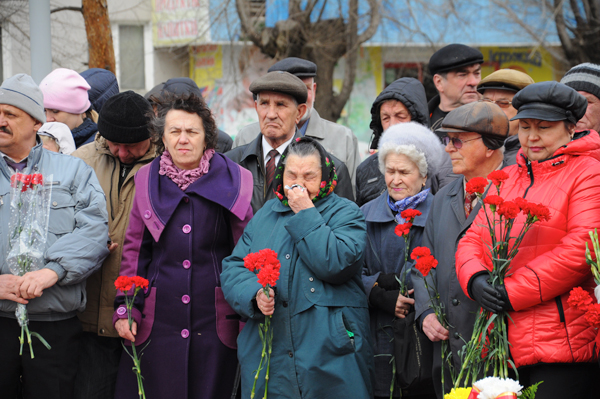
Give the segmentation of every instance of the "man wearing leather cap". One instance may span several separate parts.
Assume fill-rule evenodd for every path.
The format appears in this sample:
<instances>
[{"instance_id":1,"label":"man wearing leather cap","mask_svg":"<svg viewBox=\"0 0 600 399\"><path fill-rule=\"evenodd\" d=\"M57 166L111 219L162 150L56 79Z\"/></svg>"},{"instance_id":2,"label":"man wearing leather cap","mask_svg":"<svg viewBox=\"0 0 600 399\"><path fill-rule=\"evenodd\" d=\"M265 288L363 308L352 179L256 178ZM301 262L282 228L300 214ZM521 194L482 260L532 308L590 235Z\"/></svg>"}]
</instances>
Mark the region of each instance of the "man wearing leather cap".
<instances>
[{"instance_id":1,"label":"man wearing leather cap","mask_svg":"<svg viewBox=\"0 0 600 399\"><path fill-rule=\"evenodd\" d=\"M251 202L254 214L270 199L275 197L272 185L274 181L274 171L281 157L293 139L301 136L296 126L306 111L307 92L306 85L297 77L287 72L281 71L270 72L254 81L250 86L250 90L256 98L255 105L259 120L260 131L253 141L229 151L225 155L252 173L254 181L253 197ZM350 178L347 168L339 159L332 155L333 160L339 180L335 190L335 194L354 200Z\"/></svg>"},{"instance_id":2,"label":"man wearing leather cap","mask_svg":"<svg viewBox=\"0 0 600 399\"><path fill-rule=\"evenodd\" d=\"M429 108L432 130L441 138L444 134L436 131L441 125L443 118L451 111L463 105L479 100L480 95L477 91L477 85L481 79L481 65L484 61L482 53L477 49L461 44L450 44L435 52L430 59L428 68L439 95L433 98L429 103Z\"/></svg>"},{"instance_id":3,"label":"man wearing leather cap","mask_svg":"<svg viewBox=\"0 0 600 399\"><path fill-rule=\"evenodd\" d=\"M440 264L431 272L444 307L450 327L447 331L438 321L430 306L428 293L420 273L413 270L412 276L415 290L415 304L416 316L421 324L423 331L434 344L433 372L434 384L438 398L442 398L441 385L441 340L449 340L453 365L456 371L460 368L461 363L458 352L470 338L479 305L464 294L458 281L455 268L455 253L458 242L470 226L481 206L475 198L466 194L465 189L466 182L475 177L485 177L493 171L503 167L503 143L508 135L509 123L505 114L497 105L486 102L473 102L451 111L444 120L440 131L446 134L444 138L445 148L451 159L454 173L462 176L441 189L435 196L425 228L423 238L423 246L427 246ZM449 393L452 383L445 365L445 391ZM427 276L429 287L434 284Z\"/></svg>"},{"instance_id":4,"label":"man wearing leather cap","mask_svg":"<svg viewBox=\"0 0 600 399\"><path fill-rule=\"evenodd\" d=\"M512 104L512 100L516 93L535 82L530 76L522 72L511 69L500 69L490 74L479 83L478 90L483 96L482 100L488 102L493 103L499 106L509 119L509 135L504 144L505 148L504 157L506 166L515 164L517 152L521 147L517 134L519 126L517 120L510 120L518 113Z\"/></svg>"},{"instance_id":5,"label":"man wearing leather cap","mask_svg":"<svg viewBox=\"0 0 600 399\"><path fill-rule=\"evenodd\" d=\"M310 137L318 141L327 151L341 160L347 168L352 180L352 186L355 187L355 171L360 162L360 154L358 150L358 142L356 137L349 128L321 118L319 114L314 107L317 86L315 79L317 72L317 66L313 62L295 57L288 57L276 63L268 69L268 72L279 71L285 71L297 77L307 86L307 111L297 124L300 135ZM260 123L253 123L240 130L235 138L233 148L252 142L260 132Z\"/></svg>"},{"instance_id":6,"label":"man wearing leather cap","mask_svg":"<svg viewBox=\"0 0 600 399\"><path fill-rule=\"evenodd\" d=\"M119 275L123 244L135 193L134 175L140 168L153 160L156 156L156 146L151 142L148 127L152 110L149 102L142 96L132 91L127 91L111 97L105 102L99 115L98 126L99 131L93 142L79 148L72 155L81 159L94 169L106 197L110 244L110 254L103 263L100 271L90 276L87 282L88 303L85 311L78 314L83 330L75 394L75 398L96 399L112 399L114 395L117 373L122 350L121 340L113 325L114 300L116 295L115 281Z\"/></svg>"}]
</instances>

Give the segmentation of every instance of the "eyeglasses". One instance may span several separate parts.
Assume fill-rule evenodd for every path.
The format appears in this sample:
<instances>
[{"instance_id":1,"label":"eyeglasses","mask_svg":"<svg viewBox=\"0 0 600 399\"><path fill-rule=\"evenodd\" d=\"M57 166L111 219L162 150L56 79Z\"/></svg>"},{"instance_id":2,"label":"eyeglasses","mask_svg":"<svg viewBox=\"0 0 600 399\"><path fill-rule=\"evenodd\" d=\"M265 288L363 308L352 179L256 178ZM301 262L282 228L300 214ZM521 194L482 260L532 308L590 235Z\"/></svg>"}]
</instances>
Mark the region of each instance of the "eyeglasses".
<instances>
[{"instance_id":1,"label":"eyeglasses","mask_svg":"<svg viewBox=\"0 0 600 399\"><path fill-rule=\"evenodd\" d=\"M482 138L481 136L479 137L467 140L462 140L458 138L446 136L442 138L443 143L447 146L451 141L453 145L456 149L460 149L462 148L464 143Z\"/></svg>"},{"instance_id":2,"label":"eyeglasses","mask_svg":"<svg viewBox=\"0 0 600 399\"><path fill-rule=\"evenodd\" d=\"M508 108L512 103L512 101L502 100L492 100L488 98L483 98L481 101L495 104L502 108Z\"/></svg>"}]
</instances>

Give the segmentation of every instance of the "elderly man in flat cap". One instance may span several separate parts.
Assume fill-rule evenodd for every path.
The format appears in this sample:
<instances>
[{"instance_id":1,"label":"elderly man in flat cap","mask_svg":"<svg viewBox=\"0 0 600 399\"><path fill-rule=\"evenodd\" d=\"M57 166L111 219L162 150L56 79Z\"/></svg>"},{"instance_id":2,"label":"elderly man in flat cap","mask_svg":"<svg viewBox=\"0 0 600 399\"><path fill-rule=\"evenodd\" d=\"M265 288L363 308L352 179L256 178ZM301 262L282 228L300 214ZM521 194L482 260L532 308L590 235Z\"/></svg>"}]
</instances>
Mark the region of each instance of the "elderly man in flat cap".
<instances>
[{"instance_id":1,"label":"elderly man in flat cap","mask_svg":"<svg viewBox=\"0 0 600 399\"><path fill-rule=\"evenodd\" d=\"M475 197L465 194L465 184L474 177L485 177L493 171L503 167L503 158L502 147L509 130L509 120L499 106L486 102L474 102L455 109L446 116L440 129L444 134L445 150L450 155L454 173L462 176L443 188L435 195L426 224L423 237L423 245L429 248L440 264L431 272L442 302L445 307L450 330L445 329L438 321L430 306L429 296L420 273L413 269L416 317L422 325L423 331L434 344L433 375L437 397L442 399L441 384L441 340L449 340L453 363L455 370L460 368L461 362L457 353L470 338L479 305L464 294L458 281L455 269L455 253L458 242L470 226L481 206ZM450 392L451 384L447 367L444 372L446 385L445 392ZM427 277L429 287L434 285L431 277Z\"/></svg>"},{"instance_id":2,"label":"elderly man in flat cap","mask_svg":"<svg viewBox=\"0 0 600 399\"><path fill-rule=\"evenodd\" d=\"M441 138L444 134L436 131L441 125L443 118L451 111L463 105L479 100L480 96L477 90L477 86L481 79L481 65L484 61L482 53L477 49L461 44L450 44L435 52L430 59L428 68L439 95L433 98L429 103L429 110L432 130Z\"/></svg>"},{"instance_id":3,"label":"elderly man in flat cap","mask_svg":"<svg viewBox=\"0 0 600 399\"><path fill-rule=\"evenodd\" d=\"M587 109L585 115L576 123L576 131L587 130L593 130L600 133L600 64L584 63L571 68L564 76L560 82L572 88L587 99L588 103Z\"/></svg>"},{"instance_id":4,"label":"elderly man in flat cap","mask_svg":"<svg viewBox=\"0 0 600 399\"><path fill-rule=\"evenodd\" d=\"M509 119L509 136L506 140L504 145L505 149L504 156L506 166L515 164L517 153L521 146L517 133L519 127L518 120L510 120L518 113L512 104L512 100L516 93L535 82L530 76L522 72L511 69L500 69L490 74L479 83L478 90L483 96L482 100L488 102L493 103L499 106Z\"/></svg>"},{"instance_id":5,"label":"elderly man in flat cap","mask_svg":"<svg viewBox=\"0 0 600 399\"><path fill-rule=\"evenodd\" d=\"M270 72L254 81L250 86L250 90L255 96L255 108L258 115L260 130L254 140L247 144L235 148L225 154L231 159L252 173L254 180L254 189L251 203L254 214L270 199L275 197L273 188L274 172L278 162L292 140L301 135L296 126L307 110L307 92L306 85L297 77L287 72L281 71ZM338 183L335 189L336 194L354 201L350 177L345 164L332 154L338 177Z\"/></svg>"},{"instance_id":6,"label":"elderly man in flat cap","mask_svg":"<svg viewBox=\"0 0 600 399\"><path fill-rule=\"evenodd\" d=\"M316 140L330 153L343 161L347 168L351 178L353 187L355 187L355 171L361 161L356 137L349 128L321 118L319 114L314 107L317 85L315 81L317 66L313 62L295 57L289 57L278 62L269 68L268 72L279 71L289 72L300 79L306 85L307 91L306 112L297 124L301 136L311 137ZM234 148L250 142L255 139L260 132L259 123L253 123L243 128L237 135L234 141Z\"/></svg>"},{"instance_id":7,"label":"elderly man in flat cap","mask_svg":"<svg viewBox=\"0 0 600 399\"><path fill-rule=\"evenodd\" d=\"M82 328L76 314L86 308L86 279L99 268L109 252L107 246L108 232L105 196L93 170L81 160L74 157L45 150L37 134L46 118L42 92L29 75L18 74L2 82L0 89L0 355L0 390L2 398L15 398L21 385L24 398L70 399L74 397L74 382L77 372ZM14 276L15 254L9 253L13 231L9 230L11 190L11 176L18 172L27 175L40 173L44 175L44 189L51 189L46 243L41 248L41 269L29 271L20 276ZM15 313L18 304L27 304L30 330L41 335L51 346L50 351L34 336L32 342L33 354L26 341L20 353L19 337L22 331Z\"/></svg>"}]
</instances>

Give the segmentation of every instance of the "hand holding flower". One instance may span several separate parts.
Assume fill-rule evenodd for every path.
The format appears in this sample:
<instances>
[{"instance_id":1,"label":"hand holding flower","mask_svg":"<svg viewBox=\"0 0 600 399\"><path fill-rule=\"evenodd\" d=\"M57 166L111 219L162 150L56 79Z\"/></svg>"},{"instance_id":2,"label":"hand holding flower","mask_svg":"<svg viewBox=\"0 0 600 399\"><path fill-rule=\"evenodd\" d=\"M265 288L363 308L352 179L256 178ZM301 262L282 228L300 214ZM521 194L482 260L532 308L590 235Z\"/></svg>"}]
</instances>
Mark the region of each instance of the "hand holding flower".
<instances>
[{"instance_id":1,"label":"hand holding flower","mask_svg":"<svg viewBox=\"0 0 600 399\"><path fill-rule=\"evenodd\" d=\"M56 272L48 268L44 268L33 272L28 272L23 275L23 279L20 286L20 296L25 299L31 299L42 296L44 290L53 286L58 280L58 276Z\"/></svg>"},{"instance_id":2,"label":"hand holding flower","mask_svg":"<svg viewBox=\"0 0 600 399\"><path fill-rule=\"evenodd\" d=\"M10 300L15 302L27 305L28 301L20 297L20 286L22 281L22 277L11 274L2 274L0 277L0 299L6 300Z\"/></svg>"},{"instance_id":3,"label":"hand holding flower","mask_svg":"<svg viewBox=\"0 0 600 399\"><path fill-rule=\"evenodd\" d=\"M126 339L132 342L135 342L135 337L137 334L137 323L134 321L132 322L131 329L129 328L128 319L119 319L115 324L115 328L121 338Z\"/></svg>"},{"instance_id":4,"label":"hand holding flower","mask_svg":"<svg viewBox=\"0 0 600 399\"><path fill-rule=\"evenodd\" d=\"M435 313L431 313L424 318L422 325L423 331L432 342L444 341L449 339L449 331L441 325Z\"/></svg>"},{"instance_id":5,"label":"hand holding flower","mask_svg":"<svg viewBox=\"0 0 600 399\"><path fill-rule=\"evenodd\" d=\"M414 304L415 300L413 298L407 297L401 294L399 294L398 298L396 303L395 312L396 317L401 318L405 318L408 313L409 313L410 309ZM412 295L414 292L414 288L408 291L407 295Z\"/></svg>"},{"instance_id":6,"label":"hand holding flower","mask_svg":"<svg viewBox=\"0 0 600 399\"><path fill-rule=\"evenodd\" d=\"M262 287L258 292L256 296L257 305L259 309L265 316L269 316L273 315L274 311L275 302L274 297L274 293L273 289L269 288L269 297L266 296Z\"/></svg>"}]
</instances>

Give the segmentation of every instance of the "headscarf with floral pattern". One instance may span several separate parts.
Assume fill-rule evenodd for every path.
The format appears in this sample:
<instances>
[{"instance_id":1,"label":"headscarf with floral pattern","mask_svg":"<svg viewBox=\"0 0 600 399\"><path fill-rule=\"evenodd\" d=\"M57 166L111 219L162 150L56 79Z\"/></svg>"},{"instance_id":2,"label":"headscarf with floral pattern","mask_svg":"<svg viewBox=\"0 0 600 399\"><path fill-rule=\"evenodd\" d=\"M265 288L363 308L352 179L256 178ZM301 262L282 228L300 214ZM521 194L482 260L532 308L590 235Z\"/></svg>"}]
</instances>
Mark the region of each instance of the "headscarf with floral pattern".
<instances>
[{"instance_id":1,"label":"headscarf with floral pattern","mask_svg":"<svg viewBox=\"0 0 600 399\"><path fill-rule=\"evenodd\" d=\"M315 147L318 151L321 159L322 176L322 180L320 184L320 191L312 201L315 202L322 198L324 198L334 191L338 179L333 161L331 155L327 153L320 143L308 137L299 137L287 147L282 155L276 169L274 179L274 192L278 199L279 198L283 205L289 206L287 198L284 193L283 175L285 167L284 162L290 148L300 143L309 143Z\"/></svg>"}]
</instances>

